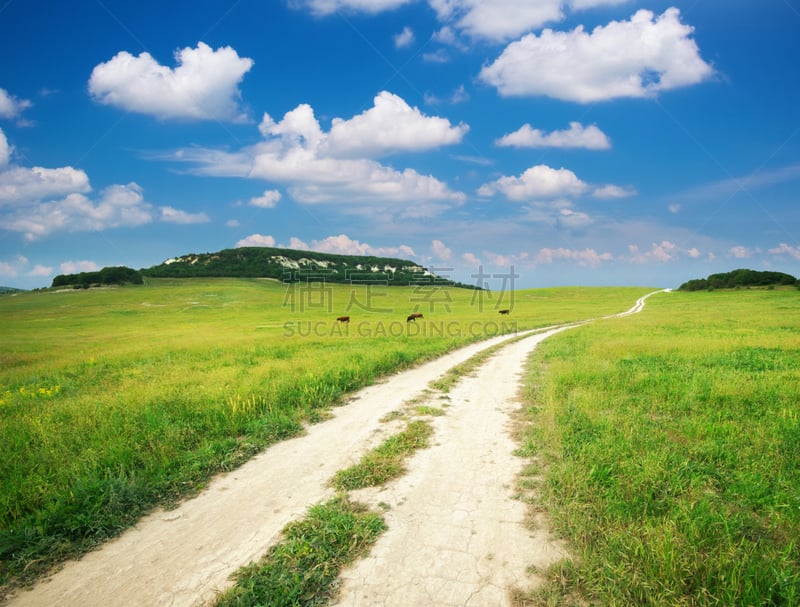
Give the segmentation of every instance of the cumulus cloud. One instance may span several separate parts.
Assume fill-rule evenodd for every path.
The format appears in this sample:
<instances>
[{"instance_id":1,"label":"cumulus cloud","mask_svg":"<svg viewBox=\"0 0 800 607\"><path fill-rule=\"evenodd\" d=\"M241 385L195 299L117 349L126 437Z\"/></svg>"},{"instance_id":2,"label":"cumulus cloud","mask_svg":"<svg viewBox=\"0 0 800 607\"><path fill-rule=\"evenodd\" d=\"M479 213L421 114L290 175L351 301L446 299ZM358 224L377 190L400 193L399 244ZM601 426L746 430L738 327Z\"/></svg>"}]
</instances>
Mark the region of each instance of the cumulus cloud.
<instances>
[{"instance_id":1,"label":"cumulus cloud","mask_svg":"<svg viewBox=\"0 0 800 607\"><path fill-rule=\"evenodd\" d=\"M800 246L792 246L786 243L780 243L779 246L768 250L770 254L777 255L786 255L796 259L800 260Z\"/></svg>"},{"instance_id":2,"label":"cumulus cloud","mask_svg":"<svg viewBox=\"0 0 800 607\"><path fill-rule=\"evenodd\" d=\"M497 88L502 96L546 96L585 103L621 97L647 97L666 90L698 83L711 76L714 70L700 57L698 48L692 37L693 27L681 23L679 9L670 8L657 18L650 10L640 10L627 21L613 21L588 33L580 26L570 32L560 32L546 29L539 35L529 34L510 44L493 63L484 67L479 74L481 80Z\"/></svg>"},{"instance_id":3,"label":"cumulus cloud","mask_svg":"<svg viewBox=\"0 0 800 607\"><path fill-rule=\"evenodd\" d=\"M429 0L430 6L435 10L440 21L450 24L458 31L471 37L499 41L510 39L550 22L557 22L564 18L562 8L563 0L539 0L535 2L519 2L519 0Z\"/></svg>"},{"instance_id":4,"label":"cumulus cloud","mask_svg":"<svg viewBox=\"0 0 800 607\"><path fill-rule=\"evenodd\" d=\"M261 196L251 198L248 204L251 206L262 208L274 208L281 198L280 192L276 190L265 190Z\"/></svg>"},{"instance_id":5,"label":"cumulus cloud","mask_svg":"<svg viewBox=\"0 0 800 607\"><path fill-rule=\"evenodd\" d=\"M462 256L463 261L467 263L468 265L476 267L482 265L481 260L474 254L470 252L466 252Z\"/></svg>"},{"instance_id":6,"label":"cumulus cloud","mask_svg":"<svg viewBox=\"0 0 800 607\"><path fill-rule=\"evenodd\" d=\"M584 193L589 186L578 178L573 172L565 168L555 169L545 165L538 165L528 169L518 177L510 176L504 176L491 183L485 184L478 189L479 196L491 196L496 193L500 193L510 200L516 201L551 199L566 196L578 196Z\"/></svg>"},{"instance_id":7,"label":"cumulus cloud","mask_svg":"<svg viewBox=\"0 0 800 607\"><path fill-rule=\"evenodd\" d=\"M6 159L5 163L0 165L0 229L23 233L29 242L57 231L99 231L107 228L139 225L151 221L151 205L144 201L141 188L137 184L113 185L103 190L96 201L85 195L91 191L89 179L85 172L69 167L52 168L15 166ZM2 140L8 148L4 134Z\"/></svg>"},{"instance_id":8,"label":"cumulus cloud","mask_svg":"<svg viewBox=\"0 0 800 607\"><path fill-rule=\"evenodd\" d=\"M584 229L594 222L589 215L583 212L566 208L560 210L557 223L562 227L567 229L576 230Z\"/></svg>"},{"instance_id":9,"label":"cumulus cloud","mask_svg":"<svg viewBox=\"0 0 800 607\"><path fill-rule=\"evenodd\" d=\"M411 108L400 96L384 91L375 96L373 107L347 121L336 117L332 122L331 129L327 136L327 145L332 155L363 156L374 157L401 151L420 151L460 142L469 129L464 123L454 127L446 118L424 115L417 107Z\"/></svg>"},{"instance_id":10,"label":"cumulus cloud","mask_svg":"<svg viewBox=\"0 0 800 607\"><path fill-rule=\"evenodd\" d=\"M320 252L340 254L355 255L388 256L400 256L407 257L416 255L413 249L407 245L403 245L387 247L377 247L352 239L345 234L341 234L336 236L330 236L322 240L313 240L310 249Z\"/></svg>"},{"instance_id":11,"label":"cumulus cloud","mask_svg":"<svg viewBox=\"0 0 800 607\"><path fill-rule=\"evenodd\" d=\"M370 157L401 151L421 151L460 141L467 126L452 127L446 119L425 116L417 108L410 108L400 97L384 92L375 97L375 107L349 120L334 118L330 132L324 132L309 105L303 104L288 112L277 122L266 113L259 127L265 141L234 153L215 150L182 150L170 159L198 164L197 173L210 175L246 177L287 184L289 193L297 201L310 204L332 202L363 204L410 202L423 205L432 201L464 202L465 194L451 190L447 185L430 175L423 175L410 168L399 170L375 161Z\"/></svg>"},{"instance_id":12,"label":"cumulus cloud","mask_svg":"<svg viewBox=\"0 0 800 607\"><path fill-rule=\"evenodd\" d=\"M733 257L739 259L743 259L747 258L751 256L751 251L747 247L741 246L734 246L729 249L729 254Z\"/></svg>"},{"instance_id":13,"label":"cumulus cloud","mask_svg":"<svg viewBox=\"0 0 800 607\"><path fill-rule=\"evenodd\" d=\"M25 266L29 263L28 259L21 255L18 255L13 261L0 261L0 276L7 277L16 277L24 266Z\"/></svg>"},{"instance_id":14,"label":"cumulus cloud","mask_svg":"<svg viewBox=\"0 0 800 607\"><path fill-rule=\"evenodd\" d=\"M592 193L593 197L601 199L617 199L629 197L636 195L637 193L636 189L630 186L624 187L611 184L607 184L596 188Z\"/></svg>"},{"instance_id":15,"label":"cumulus cloud","mask_svg":"<svg viewBox=\"0 0 800 607\"><path fill-rule=\"evenodd\" d=\"M83 193L90 191L89 179L85 172L71 167L63 167L54 169L39 167L31 168L6 165L7 169L0 172L0 207L12 203L29 200L37 200L50 197L56 197L78 192Z\"/></svg>"},{"instance_id":16,"label":"cumulus cloud","mask_svg":"<svg viewBox=\"0 0 800 607\"><path fill-rule=\"evenodd\" d=\"M569 0L568 3L571 9L576 11L580 10L589 9L602 6L611 6L623 4L632 1L630 0Z\"/></svg>"},{"instance_id":17,"label":"cumulus cloud","mask_svg":"<svg viewBox=\"0 0 800 607\"><path fill-rule=\"evenodd\" d=\"M0 118L9 119L17 118L24 110L32 106L32 104L29 100L19 99L9 93L4 89L0 87Z\"/></svg>"},{"instance_id":18,"label":"cumulus cloud","mask_svg":"<svg viewBox=\"0 0 800 607\"><path fill-rule=\"evenodd\" d=\"M8 164L11 157L12 149L2 129L0 129L0 170L4 169Z\"/></svg>"},{"instance_id":19,"label":"cumulus cloud","mask_svg":"<svg viewBox=\"0 0 800 607\"><path fill-rule=\"evenodd\" d=\"M438 259L444 261L449 261L452 257L452 253L451 249L446 246L441 240L433 240L431 244L431 249L434 256Z\"/></svg>"},{"instance_id":20,"label":"cumulus cloud","mask_svg":"<svg viewBox=\"0 0 800 607\"><path fill-rule=\"evenodd\" d=\"M425 93L424 98L425 103L429 105L439 105L443 103L456 104L463 103L470 100L470 96L463 84L458 87L446 98L441 98L431 93Z\"/></svg>"},{"instance_id":21,"label":"cumulus cloud","mask_svg":"<svg viewBox=\"0 0 800 607\"><path fill-rule=\"evenodd\" d=\"M598 253L594 248L588 248L581 250L562 248L542 248L533 258L534 263L541 265L564 261L574 262L583 267L596 267L605 262L613 261L615 257L610 253Z\"/></svg>"},{"instance_id":22,"label":"cumulus cloud","mask_svg":"<svg viewBox=\"0 0 800 607\"><path fill-rule=\"evenodd\" d=\"M83 272L90 272L97 271L101 269L95 262L87 260L83 260L79 261L67 261L60 264L60 271L64 274L73 274Z\"/></svg>"},{"instance_id":23,"label":"cumulus cloud","mask_svg":"<svg viewBox=\"0 0 800 607\"><path fill-rule=\"evenodd\" d=\"M501 147L538 148L552 147L559 148L582 148L594 150L610 149L611 145L609 138L596 125L584 126L578 122L571 122L568 130L555 131L548 133L532 128L530 124L525 124L519 129L496 140L496 144Z\"/></svg>"},{"instance_id":24,"label":"cumulus cloud","mask_svg":"<svg viewBox=\"0 0 800 607\"><path fill-rule=\"evenodd\" d=\"M27 276L34 277L40 277L51 276L53 273L53 268L51 267L40 264L36 264L27 274Z\"/></svg>"},{"instance_id":25,"label":"cumulus cloud","mask_svg":"<svg viewBox=\"0 0 800 607\"><path fill-rule=\"evenodd\" d=\"M659 243L652 243L649 250L642 251L637 245L628 245L629 256L628 261L635 263L643 264L655 262L660 263L665 263L687 257L695 259L700 256L699 250L695 248L683 249L676 244L666 240L664 240Z\"/></svg>"},{"instance_id":26,"label":"cumulus cloud","mask_svg":"<svg viewBox=\"0 0 800 607\"><path fill-rule=\"evenodd\" d=\"M394 43L397 48L404 48L409 46L414 43L415 38L413 30L410 27L406 26L402 31L394 36Z\"/></svg>"},{"instance_id":27,"label":"cumulus cloud","mask_svg":"<svg viewBox=\"0 0 800 607\"><path fill-rule=\"evenodd\" d=\"M236 248L247 247L275 247L276 240L270 235L253 234L238 241L235 246Z\"/></svg>"},{"instance_id":28,"label":"cumulus cloud","mask_svg":"<svg viewBox=\"0 0 800 607\"><path fill-rule=\"evenodd\" d=\"M209 216L205 213L191 213L176 209L170 206L160 207L160 219L164 222L184 225L206 223L210 222Z\"/></svg>"},{"instance_id":29,"label":"cumulus cloud","mask_svg":"<svg viewBox=\"0 0 800 607\"><path fill-rule=\"evenodd\" d=\"M406 245L383 247L376 247L351 238L344 234L334 235L321 240L313 240L310 245L296 237L291 237L289 245L280 245L280 248L289 248L297 250L311 250L319 252L350 255L395 256L412 257L416 255L412 248ZM270 235L253 234L235 243L237 248L248 246L276 247L276 239Z\"/></svg>"},{"instance_id":30,"label":"cumulus cloud","mask_svg":"<svg viewBox=\"0 0 800 607\"><path fill-rule=\"evenodd\" d=\"M144 200L141 188L135 182L124 185L113 185L103 190L99 198L96 202L81 194L70 194L63 199L38 203L28 208L25 215L18 215L4 227L12 230L23 232L27 240L34 240L57 231L100 231L111 228L140 226L152 221L152 206Z\"/></svg>"},{"instance_id":31,"label":"cumulus cloud","mask_svg":"<svg viewBox=\"0 0 800 607\"><path fill-rule=\"evenodd\" d=\"M301 9L307 9L313 14L320 16L326 16L340 11L351 12L359 12L371 14L375 14L389 10L393 10L414 0L290 0L289 5L294 8Z\"/></svg>"},{"instance_id":32,"label":"cumulus cloud","mask_svg":"<svg viewBox=\"0 0 800 607\"><path fill-rule=\"evenodd\" d=\"M176 68L160 65L147 51L135 56L123 50L109 61L98 65L93 69L89 82L89 92L98 102L134 112L156 116L161 119L174 119L242 121L247 118L239 106L240 92L238 87L243 77L252 68L253 60L240 57L232 47L221 47L215 50L200 41L196 48L187 47L175 52Z\"/></svg>"}]
</instances>

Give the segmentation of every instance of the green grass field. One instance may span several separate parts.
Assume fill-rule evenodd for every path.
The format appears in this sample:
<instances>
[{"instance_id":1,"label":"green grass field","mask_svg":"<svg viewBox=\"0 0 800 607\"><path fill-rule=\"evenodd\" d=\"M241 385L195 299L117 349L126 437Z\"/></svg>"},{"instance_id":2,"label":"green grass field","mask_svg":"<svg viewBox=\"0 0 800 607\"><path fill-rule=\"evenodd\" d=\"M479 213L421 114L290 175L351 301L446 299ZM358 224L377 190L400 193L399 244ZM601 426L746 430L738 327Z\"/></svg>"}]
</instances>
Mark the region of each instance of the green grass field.
<instances>
[{"instance_id":1,"label":"green grass field","mask_svg":"<svg viewBox=\"0 0 800 607\"><path fill-rule=\"evenodd\" d=\"M601 321L551 337L536 350L529 377L530 426L524 439L526 455L538 454L543 506L558 532L569 541L573 558L550 571L548 589L519 603L527 605L650 605L656 606L721 605L800 605L800 293L796 290L743 290L663 294L649 299L644 313L627 318Z\"/></svg>"},{"instance_id":2,"label":"green grass field","mask_svg":"<svg viewBox=\"0 0 800 607\"><path fill-rule=\"evenodd\" d=\"M202 488L213 474L236 467L269 444L297 434L305 423L318 421L349 392L383 375L484 337L625 311L649 289L557 288L501 293L441 288L328 285L287 285L268 280L226 279L149 280L144 286L105 289L34 292L0 296L0 521L0 585L24 583L65 558L79 554L135 523L141 515L158 505L169 504ZM406 316L416 310L426 318L406 324ZM351 316L349 325L335 322L340 314ZM500 307L513 309L508 317L497 314Z\"/></svg>"}]
</instances>

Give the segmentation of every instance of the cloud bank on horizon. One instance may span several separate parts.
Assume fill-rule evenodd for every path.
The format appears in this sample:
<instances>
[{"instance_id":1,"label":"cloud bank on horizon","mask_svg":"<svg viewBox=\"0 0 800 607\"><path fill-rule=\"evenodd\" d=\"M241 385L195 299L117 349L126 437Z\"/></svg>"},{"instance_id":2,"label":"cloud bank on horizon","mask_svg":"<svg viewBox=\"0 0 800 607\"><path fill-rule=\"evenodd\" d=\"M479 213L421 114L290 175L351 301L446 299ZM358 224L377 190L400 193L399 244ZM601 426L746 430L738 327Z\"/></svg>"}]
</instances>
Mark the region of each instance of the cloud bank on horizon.
<instances>
[{"instance_id":1,"label":"cloud bank on horizon","mask_svg":"<svg viewBox=\"0 0 800 607\"><path fill-rule=\"evenodd\" d=\"M96 13L114 35L90 37L93 25L72 15L41 39L53 40L45 65L37 63L29 40L16 68L0 75L0 283L39 286L59 270L121 264L142 267L189 250L212 250L234 246L278 246L341 253L407 256L423 264L444 266L466 283L479 266L516 268L524 277L519 285L669 283L745 264L798 272L800 261L796 204L800 125L789 101L799 88L796 63L782 62L800 28L800 13L789 3L767 9L750 0L724 16L712 7L680 8L653 0L291 0L268 7L233 7L223 15L200 9L193 22L165 19L158 26L146 19L149 0L139 13ZM758 66L736 46L736 24L772 27ZM6 6L0 32L4 45L22 44L13 25L46 27L28 7ZM752 97L767 65L780 76L783 96ZM82 32L88 49L74 58L57 50L72 28Z\"/></svg>"}]
</instances>

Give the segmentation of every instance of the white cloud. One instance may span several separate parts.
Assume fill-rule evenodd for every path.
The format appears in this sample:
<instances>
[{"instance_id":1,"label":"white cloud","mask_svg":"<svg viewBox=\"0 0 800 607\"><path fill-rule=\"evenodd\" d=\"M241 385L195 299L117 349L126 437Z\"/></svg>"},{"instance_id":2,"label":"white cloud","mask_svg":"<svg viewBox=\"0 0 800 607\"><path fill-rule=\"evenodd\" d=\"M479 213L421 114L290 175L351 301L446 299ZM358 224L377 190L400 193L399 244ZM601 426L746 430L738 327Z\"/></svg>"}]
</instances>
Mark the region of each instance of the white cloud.
<instances>
[{"instance_id":1,"label":"white cloud","mask_svg":"<svg viewBox=\"0 0 800 607\"><path fill-rule=\"evenodd\" d=\"M4 89L0 87L0 118L9 119L17 118L24 110L32 106L32 104L29 100L19 99L9 93Z\"/></svg>"},{"instance_id":2,"label":"white cloud","mask_svg":"<svg viewBox=\"0 0 800 607\"><path fill-rule=\"evenodd\" d=\"M665 240L660 243L652 243L650 250L642 252L637 245L629 245L628 248L631 255L629 261L642 264L653 262L658 262L662 263L671 261L676 259L683 255L687 255L691 257L696 257L696 249L690 249L684 252L675 243Z\"/></svg>"},{"instance_id":3,"label":"white cloud","mask_svg":"<svg viewBox=\"0 0 800 607\"><path fill-rule=\"evenodd\" d=\"M483 185L478 191L479 196L491 196L498 192L513 201L520 201L534 199L550 199L565 196L578 196L582 194L588 189L588 185L582 181L571 171L565 168L555 169L545 165L538 165L527 169L520 177L504 176L493 182Z\"/></svg>"},{"instance_id":4,"label":"white cloud","mask_svg":"<svg viewBox=\"0 0 800 607\"><path fill-rule=\"evenodd\" d=\"M583 229L594 222L589 215L583 212L576 211L566 208L560 210L558 217L558 224L562 227L573 230Z\"/></svg>"},{"instance_id":5,"label":"white cloud","mask_svg":"<svg viewBox=\"0 0 800 607\"><path fill-rule=\"evenodd\" d=\"M123 50L107 62L99 64L93 69L89 82L89 91L98 102L118 107L128 111L152 115L162 119L177 118L199 120L243 121L247 118L239 106L240 93L238 85L254 63L250 58L241 58L232 47L221 47L214 50L200 41L196 48L185 47L174 54L178 65L174 69L160 65L147 51L135 56Z\"/></svg>"},{"instance_id":6,"label":"white cloud","mask_svg":"<svg viewBox=\"0 0 800 607\"><path fill-rule=\"evenodd\" d=\"M416 255L412 248L406 245L401 245L394 247L374 247L366 243L362 243L357 240L352 239L345 234L341 234L336 236L330 236L320 241L314 240L310 248L312 250L320 252L340 254L355 255L388 256L392 257L397 256L407 257Z\"/></svg>"},{"instance_id":7,"label":"white cloud","mask_svg":"<svg viewBox=\"0 0 800 607\"><path fill-rule=\"evenodd\" d=\"M415 38L413 30L410 27L406 26L402 31L394 36L394 43L397 48L404 48L409 46L414 43Z\"/></svg>"},{"instance_id":8,"label":"white cloud","mask_svg":"<svg viewBox=\"0 0 800 607\"><path fill-rule=\"evenodd\" d=\"M431 93L424 93L424 102L429 105L439 105L443 103L456 104L467 102L471 99L463 84L454 90L452 94L448 98L442 99Z\"/></svg>"},{"instance_id":9,"label":"white cloud","mask_svg":"<svg viewBox=\"0 0 800 607\"><path fill-rule=\"evenodd\" d=\"M8 164L10 160L12 152L12 149L2 129L0 129L0 170L3 170Z\"/></svg>"},{"instance_id":10,"label":"white cloud","mask_svg":"<svg viewBox=\"0 0 800 607\"><path fill-rule=\"evenodd\" d=\"M275 239L270 235L253 234L237 242L235 246L236 248L247 247L275 247Z\"/></svg>"},{"instance_id":11,"label":"white cloud","mask_svg":"<svg viewBox=\"0 0 800 607\"><path fill-rule=\"evenodd\" d=\"M274 208L281 199L281 195L279 191L275 190L265 190L261 196L251 198L248 204L251 206L262 208Z\"/></svg>"},{"instance_id":12,"label":"white cloud","mask_svg":"<svg viewBox=\"0 0 800 607\"><path fill-rule=\"evenodd\" d=\"M23 204L17 204L7 213L0 214L0 228L23 233L26 239L32 241L59 231L77 232L82 231L100 231L111 228L140 226L152 221L152 206L144 201L141 188L135 182L127 185L112 185L101 192L100 198L96 203L81 193L72 193L61 199L42 201L27 201Z\"/></svg>"},{"instance_id":13,"label":"white cloud","mask_svg":"<svg viewBox=\"0 0 800 607\"><path fill-rule=\"evenodd\" d=\"M28 168L12 166L0 172L0 208L6 203L12 203L29 200L38 200L73 193L84 193L91 190L88 177L84 171L66 167L52 169L39 167Z\"/></svg>"},{"instance_id":14,"label":"white cloud","mask_svg":"<svg viewBox=\"0 0 800 607\"><path fill-rule=\"evenodd\" d=\"M487 39L493 41L501 41L510 39L537 28L549 22L556 22L563 19L562 0L542 0L523 2L516 0L429 0L429 4L436 11L440 21L450 24L460 32L474 38Z\"/></svg>"},{"instance_id":15,"label":"white cloud","mask_svg":"<svg viewBox=\"0 0 800 607\"><path fill-rule=\"evenodd\" d=\"M290 242L288 248L300 250L311 250L308 244L296 237L291 237Z\"/></svg>"},{"instance_id":16,"label":"white cloud","mask_svg":"<svg viewBox=\"0 0 800 607\"><path fill-rule=\"evenodd\" d=\"M481 260L471 252L467 252L462 255L462 258L468 265L476 267L482 265Z\"/></svg>"},{"instance_id":17,"label":"white cloud","mask_svg":"<svg viewBox=\"0 0 800 607\"><path fill-rule=\"evenodd\" d=\"M339 11L360 12L374 14L395 9L414 0L288 0L291 7L300 9L307 8L314 14L320 16L329 15Z\"/></svg>"},{"instance_id":18,"label":"white cloud","mask_svg":"<svg viewBox=\"0 0 800 607\"><path fill-rule=\"evenodd\" d=\"M32 277L40 277L51 276L54 272L52 267L41 265L43 264L36 264L27 274L27 276Z\"/></svg>"},{"instance_id":19,"label":"white cloud","mask_svg":"<svg viewBox=\"0 0 800 607\"><path fill-rule=\"evenodd\" d=\"M60 264L59 268L62 274L73 274L83 272L90 272L97 271L101 269L99 265L92 261L84 260L79 261L67 261Z\"/></svg>"},{"instance_id":20,"label":"white cloud","mask_svg":"<svg viewBox=\"0 0 800 607\"><path fill-rule=\"evenodd\" d=\"M286 113L279 123L266 114L258 128L266 140L235 153L193 149L181 150L169 159L200 164L196 172L207 175L249 177L288 185L288 191L295 200L309 204L331 202L359 204L380 204L406 202L424 205L432 201L444 201L459 204L466 199L463 193L453 191L444 183L430 175L423 175L410 168L398 170L366 157L397 151L420 151L459 141L467 126L452 127L446 119L425 116L398 97L385 92L377 95L375 106L350 120L334 119L330 134L323 132L310 106L303 104Z\"/></svg>"},{"instance_id":21,"label":"white cloud","mask_svg":"<svg viewBox=\"0 0 800 607\"><path fill-rule=\"evenodd\" d=\"M161 221L170 223L187 225L192 224L209 223L210 219L206 213L191 213L176 209L170 206L160 207L160 217Z\"/></svg>"},{"instance_id":22,"label":"white cloud","mask_svg":"<svg viewBox=\"0 0 800 607\"><path fill-rule=\"evenodd\" d=\"M441 64L448 63L451 58L449 54L446 50L442 49L437 49L436 51L424 53L422 56L424 61L430 63L437 63Z\"/></svg>"},{"instance_id":23,"label":"white cloud","mask_svg":"<svg viewBox=\"0 0 800 607\"><path fill-rule=\"evenodd\" d=\"M636 189L632 187L623 187L611 184L609 184L596 188L592 193L593 197L601 199L617 199L629 197L636 195L637 193Z\"/></svg>"},{"instance_id":24,"label":"white cloud","mask_svg":"<svg viewBox=\"0 0 800 607\"><path fill-rule=\"evenodd\" d=\"M529 34L507 46L498 59L481 70L480 79L496 87L502 96L546 96L585 103L621 97L645 97L666 90L698 83L711 76L714 70L700 58L698 47L691 37L693 27L680 23L680 11L676 8L670 8L657 17L649 10L640 10L628 21L614 21L587 34L581 26L570 32L559 32L547 29L539 35Z\"/></svg>"},{"instance_id":25,"label":"white cloud","mask_svg":"<svg viewBox=\"0 0 800 607\"><path fill-rule=\"evenodd\" d=\"M21 255L17 255L17 257L11 261L0 261L0 276L7 277L15 277L29 264L29 260L25 257Z\"/></svg>"},{"instance_id":26,"label":"white cloud","mask_svg":"<svg viewBox=\"0 0 800 607\"><path fill-rule=\"evenodd\" d=\"M431 244L431 249L435 257L440 260L445 261L449 261L452 257L452 253L451 249L446 246L442 241L438 240L433 240Z\"/></svg>"},{"instance_id":27,"label":"white cloud","mask_svg":"<svg viewBox=\"0 0 800 607\"><path fill-rule=\"evenodd\" d=\"M572 10L581 10L593 8L601 6L611 6L618 5L630 2L630 0L569 0L568 4Z\"/></svg>"},{"instance_id":28,"label":"white cloud","mask_svg":"<svg viewBox=\"0 0 800 607\"><path fill-rule=\"evenodd\" d=\"M235 219L231 219L225 222L225 226L229 228L237 228L241 225L239 221Z\"/></svg>"},{"instance_id":29,"label":"white cloud","mask_svg":"<svg viewBox=\"0 0 800 607\"><path fill-rule=\"evenodd\" d=\"M751 257L751 251L747 247L741 246L734 246L729 249L729 254L733 257L739 259L743 259Z\"/></svg>"},{"instance_id":30,"label":"white cloud","mask_svg":"<svg viewBox=\"0 0 800 607\"><path fill-rule=\"evenodd\" d=\"M351 238L343 233L336 236L330 236L321 240L313 240L310 245L296 237L291 237L289 245L277 245L274 237L270 235L253 234L237 242L236 248L251 246L289 248L297 250L311 250L326 253L354 255L387 256L400 256L407 257L416 255L412 248L406 245L401 245L393 247L376 247Z\"/></svg>"},{"instance_id":31,"label":"white cloud","mask_svg":"<svg viewBox=\"0 0 800 607\"><path fill-rule=\"evenodd\" d=\"M506 267L511 268L528 260L529 256L528 252L522 252L518 254L499 254L491 252L485 252L490 264L499 267Z\"/></svg>"},{"instance_id":32,"label":"white cloud","mask_svg":"<svg viewBox=\"0 0 800 607\"><path fill-rule=\"evenodd\" d=\"M412 108L400 97L383 90L374 99L373 107L348 120L334 118L326 140L330 154L336 156L362 156L373 157L401 151L420 151L460 142L469 129L464 123L454 127L446 118L426 116L416 107Z\"/></svg>"},{"instance_id":33,"label":"white cloud","mask_svg":"<svg viewBox=\"0 0 800 607\"><path fill-rule=\"evenodd\" d=\"M576 262L578 266L587 267L597 267L603 263L613 261L615 257L610 253L599 253L592 248L587 248L582 250L578 250L565 248L542 248L535 256L533 260L536 265L550 264L562 261L567 261Z\"/></svg>"},{"instance_id":34,"label":"white cloud","mask_svg":"<svg viewBox=\"0 0 800 607\"><path fill-rule=\"evenodd\" d=\"M538 129L533 129L530 124L525 124L515 132L507 134L495 141L497 145L503 147L534 148L552 147L559 148L582 148L596 150L610 149L611 145L609 138L596 125L584 126L578 122L571 122L569 130L555 131L546 133Z\"/></svg>"},{"instance_id":35,"label":"white cloud","mask_svg":"<svg viewBox=\"0 0 800 607\"><path fill-rule=\"evenodd\" d=\"M787 255L795 259L800 260L800 246L792 246L786 243L780 243L778 247L769 249L769 253L776 255Z\"/></svg>"}]
</instances>

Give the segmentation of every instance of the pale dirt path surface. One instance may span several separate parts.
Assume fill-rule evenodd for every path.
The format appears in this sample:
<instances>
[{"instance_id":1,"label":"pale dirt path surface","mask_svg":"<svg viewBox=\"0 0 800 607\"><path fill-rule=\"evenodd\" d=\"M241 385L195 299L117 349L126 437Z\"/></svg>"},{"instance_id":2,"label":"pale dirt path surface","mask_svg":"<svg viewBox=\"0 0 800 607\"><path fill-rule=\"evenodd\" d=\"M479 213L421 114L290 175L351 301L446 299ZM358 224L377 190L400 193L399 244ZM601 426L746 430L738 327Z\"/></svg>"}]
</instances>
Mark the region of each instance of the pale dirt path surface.
<instances>
[{"instance_id":1,"label":"pale dirt path surface","mask_svg":"<svg viewBox=\"0 0 800 607\"><path fill-rule=\"evenodd\" d=\"M436 418L432 447L418 452L408 464L409 472L387 487L351 492L353 498L384 510L388 527L367 556L343 572L338 604L342 607L479 606L502 607L510 604L510 589L529 590L539 581L525 570L532 565L541 570L566 555L544 527L526 528L527 505L516 498L516 478L526 462L512 454L516 447L510 433L513 414L521 408L518 397L525 360L537 344L560 329L554 329L503 347L474 373L460 382L450 393L445 416Z\"/></svg>"},{"instance_id":2,"label":"pale dirt path surface","mask_svg":"<svg viewBox=\"0 0 800 607\"><path fill-rule=\"evenodd\" d=\"M500 336L467 347L398 374L354 394L353 402L333 410L333 418L309 427L304 435L274 445L235 471L215 479L204 492L171 511L158 511L142 519L137 526L78 561L68 562L61 571L29 590L21 590L7 603L14 607L129 607L193 607L212 604L218 593L230 585L229 575L251 561L259 559L279 538L281 529L289 522L303 516L308 507L334 495L326 484L336 471L355 463L365 451L380 443L391 428L379 420L425 390L431 380L483 349L507 340L510 336Z\"/></svg>"}]
</instances>

